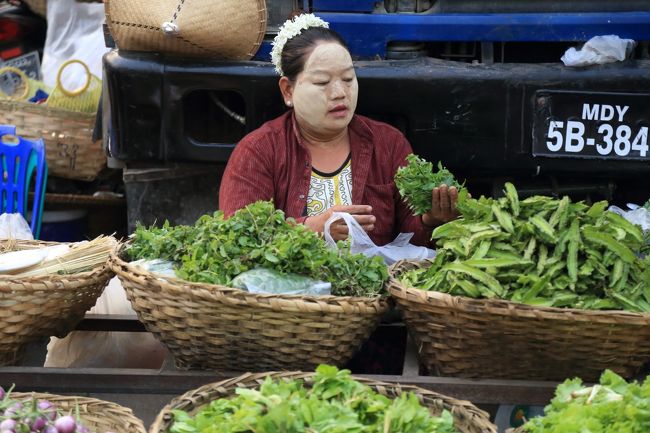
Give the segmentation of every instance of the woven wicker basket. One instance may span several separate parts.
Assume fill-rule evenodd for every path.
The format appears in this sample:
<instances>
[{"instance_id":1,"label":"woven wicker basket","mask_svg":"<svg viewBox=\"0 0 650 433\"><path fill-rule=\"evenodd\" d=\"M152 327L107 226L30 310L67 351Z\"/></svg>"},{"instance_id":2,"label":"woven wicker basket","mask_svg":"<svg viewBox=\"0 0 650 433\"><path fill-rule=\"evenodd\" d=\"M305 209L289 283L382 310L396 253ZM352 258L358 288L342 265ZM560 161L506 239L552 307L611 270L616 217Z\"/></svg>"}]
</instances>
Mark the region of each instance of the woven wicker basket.
<instances>
[{"instance_id":1,"label":"woven wicker basket","mask_svg":"<svg viewBox=\"0 0 650 433\"><path fill-rule=\"evenodd\" d=\"M407 326L417 344L420 360L429 373L444 376L499 378L535 380L558 380L578 376L587 381L596 381L604 369L608 368L625 377L633 376L650 358L650 315L620 311L597 311L543 307L538 307L501 300L474 299L405 287L395 277L406 270L430 265L430 262L413 262L403 261L395 264L390 270L389 291L403 311Z\"/></svg>"},{"instance_id":2,"label":"woven wicker basket","mask_svg":"<svg viewBox=\"0 0 650 433\"><path fill-rule=\"evenodd\" d=\"M256 374L247 374L234 378L215 383L208 384L194 390L189 391L183 395L174 399L171 403L163 408L150 428L148 433L167 433L173 421L172 410L182 410L192 414L196 413L201 407L216 399L235 396L235 388L257 389L267 377L290 380L298 379L303 380L306 386L310 386L313 381L314 373L292 372L268 372ZM411 386L403 386L354 377L354 379L371 387L377 392L390 398L394 398L407 391L415 393L422 404L428 407L433 415L439 415L445 408L452 413L455 425L460 433L497 433L494 425L490 423L488 414L477 408L469 402L458 400L420 388Z\"/></svg>"},{"instance_id":3,"label":"woven wicker basket","mask_svg":"<svg viewBox=\"0 0 650 433\"><path fill-rule=\"evenodd\" d=\"M71 411L74 415L77 406L79 409L79 416L85 427L98 433L110 432L121 433L146 433L143 423L140 419L136 418L130 409L111 402L96 399L87 397L65 396L41 393L24 393L12 392L11 397L15 399L24 399L26 400L34 398L41 400L47 400L53 403L57 409L64 413Z\"/></svg>"},{"instance_id":4,"label":"woven wicker basket","mask_svg":"<svg viewBox=\"0 0 650 433\"><path fill-rule=\"evenodd\" d=\"M0 275L0 306L4 312L0 318L0 365L12 365L19 361L25 344L43 337L55 336L60 337L67 335L84 316L85 312L93 306L113 275L108 266L104 265L90 271L67 275L53 275L33 277L18 277L7 275ZM37 246L54 244L34 241L0 241L1 252L33 248Z\"/></svg>"},{"instance_id":5,"label":"woven wicker basket","mask_svg":"<svg viewBox=\"0 0 650 433\"><path fill-rule=\"evenodd\" d=\"M162 279L124 261L115 250L108 262L120 279L130 301L140 320L146 328L168 347L178 368L185 369L195 368L237 371L262 371L274 369L314 369L318 364L325 363L341 366L349 360L378 324L381 316L389 308L388 299L381 297L370 298L326 296L262 295L218 285L189 282L174 278Z\"/></svg>"},{"instance_id":6,"label":"woven wicker basket","mask_svg":"<svg viewBox=\"0 0 650 433\"><path fill-rule=\"evenodd\" d=\"M164 53L225 59L245 60L254 56L262 42L266 29L266 2L262 0L206 0L198 2L188 2L181 0L105 0L106 20L112 35L118 47L123 50L163 52Z\"/></svg>"},{"instance_id":7,"label":"woven wicker basket","mask_svg":"<svg viewBox=\"0 0 650 433\"><path fill-rule=\"evenodd\" d=\"M22 101L0 100L0 124L8 124L16 126L18 135L31 139L43 138L46 146L46 157L50 175L73 179L90 181L95 179L106 165L106 156L103 149L101 140L93 141L92 136L96 117L95 113L82 113L53 108Z\"/></svg>"}]
</instances>

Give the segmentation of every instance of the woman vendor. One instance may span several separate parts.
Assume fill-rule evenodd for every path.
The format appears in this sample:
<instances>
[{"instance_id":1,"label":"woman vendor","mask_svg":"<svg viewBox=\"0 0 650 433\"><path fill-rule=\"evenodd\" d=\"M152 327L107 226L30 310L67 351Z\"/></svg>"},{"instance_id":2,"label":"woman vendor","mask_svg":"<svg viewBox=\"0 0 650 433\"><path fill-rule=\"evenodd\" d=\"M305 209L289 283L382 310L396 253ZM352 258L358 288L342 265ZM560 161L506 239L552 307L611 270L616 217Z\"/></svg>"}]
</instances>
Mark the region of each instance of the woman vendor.
<instances>
[{"instance_id":1,"label":"woman vendor","mask_svg":"<svg viewBox=\"0 0 650 433\"><path fill-rule=\"evenodd\" d=\"M433 228L457 217L456 202L458 194L456 188L442 185L432 191L432 210L420 217L413 216L398 194L393 178L398 168L406 164L405 157L412 152L410 144L398 130L386 124L355 114L358 95L358 84L351 56L346 44L338 34L328 28L328 24L312 14L304 14L285 22L274 42L272 59L280 75L279 86L284 102L289 109L285 114L264 124L243 138L236 147L226 168L220 187L220 208L227 216L257 200L273 200L276 207L314 231L321 232L332 212L349 212L360 223L377 245L389 244L400 232L413 232L412 244L427 245ZM335 240L346 239L348 230L344 222L340 220L331 225L331 234Z\"/></svg>"}]
</instances>

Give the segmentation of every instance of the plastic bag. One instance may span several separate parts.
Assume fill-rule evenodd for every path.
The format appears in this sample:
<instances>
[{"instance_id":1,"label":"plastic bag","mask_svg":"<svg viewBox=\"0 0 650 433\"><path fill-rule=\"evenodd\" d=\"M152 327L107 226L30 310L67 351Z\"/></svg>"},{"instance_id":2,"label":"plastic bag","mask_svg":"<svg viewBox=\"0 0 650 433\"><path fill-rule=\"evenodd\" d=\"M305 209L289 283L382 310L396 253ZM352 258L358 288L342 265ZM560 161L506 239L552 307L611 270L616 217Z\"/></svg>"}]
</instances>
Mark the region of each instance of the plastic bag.
<instances>
[{"instance_id":1,"label":"plastic bag","mask_svg":"<svg viewBox=\"0 0 650 433\"><path fill-rule=\"evenodd\" d=\"M650 231L650 211L645 208L635 204L627 204L629 210L627 211L615 206L610 206L608 210L612 212L616 213L622 216L627 220L632 223L640 226L644 232Z\"/></svg>"},{"instance_id":2,"label":"plastic bag","mask_svg":"<svg viewBox=\"0 0 650 433\"><path fill-rule=\"evenodd\" d=\"M34 240L33 235L27 222L20 213L11 213L13 214L4 213L0 215L0 239Z\"/></svg>"},{"instance_id":3,"label":"plastic bag","mask_svg":"<svg viewBox=\"0 0 650 433\"><path fill-rule=\"evenodd\" d=\"M314 295L331 295L331 283L312 279L308 277L295 274L284 274L270 269L262 268L257 268L242 273L233 279L232 286L238 288L254 293L278 294L291 295L295 294Z\"/></svg>"},{"instance_id":4,"label":"plastic bag","mask_svg":"<svg viewBox=\"0 0 650 433\"><path fill-rule=\"evenodd\" d=\"M339 219L343 219L347 224L349 231L349 237L351 241L350 248L351 253L355 254L360 253L370 257L375 256L381 256L388 266L400 260L406 259L413 260L422 260L435 257L435 250L424 247L414 245L409 242L414 233L401 233L389 244L382 246L375 245L368 235L358 222L348 213L334 212L325 224L324 231L325 240L328 246L332 248L338 248L330 233L330 227L333 222Z\"/></svg>"},{"instance_id":5,"label":"plastic bag","mask_svg":"<svg viewBox=\"0 0 650 433\"><path fill-rule=\"evenodd\" d=\"M577 67L610 63L618 61L623 61L632 51L635 45L635 41L630 39L622 39L615 35L606 35L604 36L595 36L585 43L579 50L573 47L569 48L562 57L561 59L565 66Z\"/></svg>"},{"instance_id":6,"label":"plastic bag","mask_svg":"<svg viewBox=\"0 0 650 433\"><path fill-rule=\"evenodd\" d=\"M172 261L160 259L153 259L149 260L144 259L130 262L130 264L141 268L147 271L158 274L162 276L171 277L177 277L176 273L174 269L174 264Z\"/></svg>"},{"instance_id":7,"label":"plastic bag","mask_svg":"<svg viewBox=\"0 0 650 433\"><path fill-rule=\"evenodd\" d=\"M84 62L89 68L91 73L98 77L102 77L102 57L108 50L105 45L103 26L105 15L104 5L100 3L85 3L74 0L58 0L47 2L47 31L41 68L43 80L49 87L54 88L56 84L57 73L62 64L71 59L78 59ZM84 68L76 67L66 73L62 78L62 82L66 89L76 89L84 85L88 79Z\"/></svg>"},{"instance_id":8,"label":"plastic bag","mask_svg":"<svg viewBox=\"0 0 650 433\"><path fill-rule=\"evenodd\" d=\"M148 332L114 332L74 331L62 339L52 337L47 347L48 351L45 362L45 367L89 367L134 368L160 368L167 353L167 349ZM135 320L135 314L117 277L114 277L98 299L96 305L88 312L97 314L133 315Z\"/></svg>"}]
</instances>

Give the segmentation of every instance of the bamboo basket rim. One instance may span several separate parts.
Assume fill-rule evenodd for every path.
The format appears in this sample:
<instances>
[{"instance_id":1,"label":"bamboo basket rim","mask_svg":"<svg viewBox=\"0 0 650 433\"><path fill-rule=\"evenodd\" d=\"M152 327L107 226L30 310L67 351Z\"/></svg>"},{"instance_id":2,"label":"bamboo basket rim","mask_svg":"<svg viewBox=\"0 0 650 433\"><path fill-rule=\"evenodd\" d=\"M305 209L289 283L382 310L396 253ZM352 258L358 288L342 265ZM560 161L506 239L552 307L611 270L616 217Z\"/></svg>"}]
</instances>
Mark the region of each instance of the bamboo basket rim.
<instances>
[{"instance_id":1,"label":"bamboo basket rim","mask_svg":"<svg viewBox=\"0 0 650 433\"><path fill-rule=\"evenodd\" d=\"M73 278L76 280L88 279L111 271L107 261L87 271L67 274L50 274L44 275L23 277L9 274L0 274L0 292L32 291L30 284L50 283L59 281L64 282ZM36 240L30 241L25 240L15 241L18 245L25 244L38 244L46 246L65 244L70 244L67 242L53 242ZM72 287L66 284L57 287L56 290L78 290L78 287L74 286ZM8 288L1 284L4 282L15 283L19 282L23 284ZM0 245L14 240L0 240Z\"/></svg>"},{"instance_id":2,"label":"bamboo basket rim","mask_svg":"<svg viewBox=\"0 0 650 433\"><path fill-rule=\"evenodd\" d=\"M90 119L95 119L97 115L96 112L81 112L73 111L57 107L52 107L42 104L37 104L22 100L8 99L0 99L0 105L16 107L20 108L20 110L25 110L35 112L50 112L55 114L59 117L63 117L78 121L82 121Z\"/></svg>"},{"instance_id":3,"label":"bamboo basket rim","mask_svg":"<svg viewBox=\"0 0 650 433\"><path fill-rule=\"evenodd\" d=\"M374 314L383 313L389 309L389 295L378 295L371 297L364 297L325 295L321 296L315 295L256 294L240 289L217 284L193 282L173 277L161 276L133 265L122 258L127 242L118 245L110 252L109 265L114 273L118 276L132 280L139 280L149 286L157 286L162 290L176 293L182 296L202 296L214 298L225 304L236 305L252 305L277 311L278 304L282 310L291 309L302 311L355 314L363 313Z\"/></svg>"},{"instance_id":4,"label":"bamboo basket rim","mask_svg":"<svg viewBox=\"0 0 650 433\"><path fill-rule=\"evenodd\" d=\"M245 373L236 377L216 382L210 383L189 391L175 398L161 409L150 428L148 433L167 433L172 418L171 410L179 409L193 413L214 399L233 396L236 388L242 387L247 388L258 388L267 377L275 379L303 379L307 385L311 385L311 380L315 376L314 372L291 371L285 372L271 371L258 373ZM419 398L420 402L430 409L429 405L423 403L423 398L430 398L441 402L445 408L451 412L455 420L457 414L468 415L471 420L470 424L475 425L483 432L490 433L496 433L496 428L489 420L489 415L466 400L460 400L422 388L416 386L378 381L354 375L350 375L353 379L373 388L383 394L383 389L390 389L397 394L404 392L414 392Z\"/></svg>"},{"instance_id":5,"label":"bamboo basket rim","mask_svg":"<svg viewBox=\"0 0 650 433\"><path fill-rule=\"evenodd\" d=\"M83 406L84 405L91 405L101 407L102 411L101 415L106 416L106 407L119 414L110 414L113 419L118 420L123 424L128 424L129 431L122 431L119 433L147 433L142 421L134 415L132 409L110 401L98 399L92 397L72 396L47 393L37 392L13 392L9 395L17 399L24 399L31 398L48 400L56 405L58 410L62 408L57 404L60 403ZM83 420L84 411L80 411L80 416ZM98 413L91 411L85 411L85 413ZM136 430L132 430L135 426Z\"/></svg>"},{"instance_id":6,"label":"bamboo basket rim","mask_svg":"<svg viewBox=\"0 0 650 433\"><path fill-rule=\"evenodd\" d=\"M650 314L620 310L589 310L585 309L539 306L530 305L512 301L499 299L477 299L435 291L430 291L406 286L397 279L397 275L406 270L430 266L430 261L422 261L402 260L389 267L389 279L387 283L388 291L393 297L412 301L416 300L421 303L443 302L458 311L475 313L480 312L488 312L493 315L513 317L548 319L619 324L623 321L627 324L650 325Z\"/></svg>"}]
</instances>

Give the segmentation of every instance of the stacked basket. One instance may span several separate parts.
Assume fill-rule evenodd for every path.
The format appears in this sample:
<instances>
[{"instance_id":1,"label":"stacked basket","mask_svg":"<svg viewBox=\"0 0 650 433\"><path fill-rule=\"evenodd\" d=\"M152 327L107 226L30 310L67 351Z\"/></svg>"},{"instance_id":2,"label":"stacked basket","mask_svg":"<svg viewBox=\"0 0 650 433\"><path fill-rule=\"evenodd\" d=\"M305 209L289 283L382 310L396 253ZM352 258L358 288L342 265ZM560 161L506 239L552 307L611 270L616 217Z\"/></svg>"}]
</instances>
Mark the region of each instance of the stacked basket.
<instances>
[{"instance_id":1,"label":"stacked basket","mask_svg":"<svg viewBox=\"0 0 650 433\"><path fill-rule=\"evenodd\" d=\"M162 278L125 261L120 250L115 250L110 259L110 265L120 280L134 309L147 329L168 347L174 357L177 367L184 369L221 369L240 371L262 371L276 369L294 369L311 370L323 362L340 366L347 362L379 323L382 314L388 310L388 299L380 297L369 298L359 297L277 295L254 294L242 290L211 284L189 282L173 278Z\"/></svg>"},{"instance_id":2,"label":"stacked basket","mask_svg":"<svg viewBox=\"0 0 650 433\"><path fill-rule=\"evenodd\" d=\"M28 343L44 337L55 336L62 337L69 333L83 317L86 311L92 307L113 275L108 265L104 264L89 271L67 275L61 274L27 277L18 277L10 275L0 275L0 304L4 310L0 322L0 339L2 343L0 350L0 365L12 365L20 360L24 346ZM9 251L32 248L44 245L53 245L35 241L3 241L0 245L0 251Z\"/></svg>"}]
</instances>

